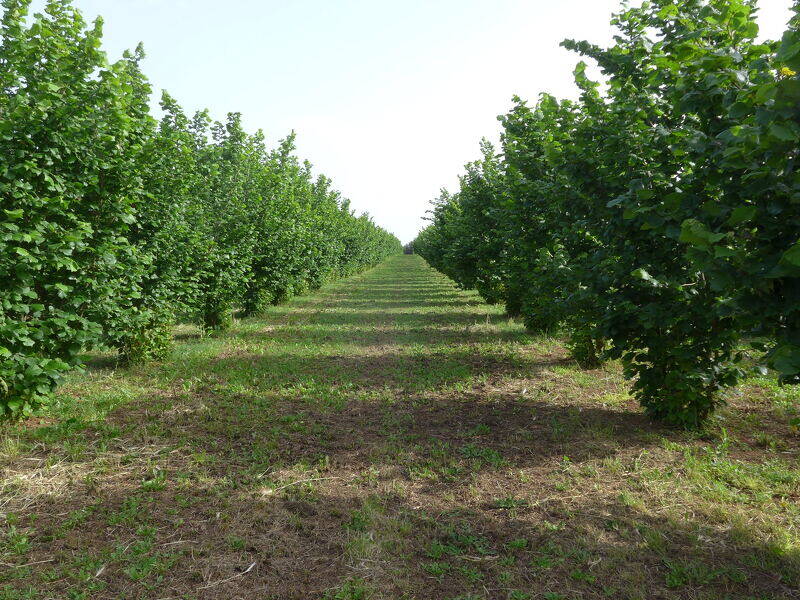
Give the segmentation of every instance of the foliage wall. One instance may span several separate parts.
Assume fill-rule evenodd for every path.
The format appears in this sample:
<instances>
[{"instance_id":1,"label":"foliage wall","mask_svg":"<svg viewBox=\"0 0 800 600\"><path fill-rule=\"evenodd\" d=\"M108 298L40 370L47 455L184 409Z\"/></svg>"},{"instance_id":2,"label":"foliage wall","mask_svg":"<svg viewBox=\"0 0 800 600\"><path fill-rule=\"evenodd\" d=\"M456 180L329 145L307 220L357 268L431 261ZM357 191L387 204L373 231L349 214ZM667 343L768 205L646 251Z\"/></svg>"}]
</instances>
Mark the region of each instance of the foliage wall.
<instances>
[{"instance_id":1,"label":"foliage wall","mask_svg":"<svg viewBox=\"0 0 800 600\"><path fill-rule=\"evenodd\" d=\"M741 378L744 366L771 367L786 384L800 381L800 129L800 5L780 42L758 42L755 3L747 0L652 0L613 16L618 33L611 48L569 40L562 44L599 64L604 77L603 86L587 78L585 62L577 66L574 77L581 93L578 101L559 100L545 93L533 107L517 97L512 111L502 117L502 147L499 152L484 141L481 160L467 166L457 193L443 193L434 204L431 223L414 242L414 250L464 287L477 289L489 302L501 302L533 331L565 330L573 357L589 366L609 357L621 360L636 397L651 415L682 426L698 426L721 401L721 391Z\"/></svg>"},{"instance_id":2,"label":"foliage wall","mask_svg":"<svg viewBox=\"0 0 800 600\"><path fill-rule=\"evenodd\" d=\"M338 277L358 272L401 250L400 242L365 216L355 216L327 177L312 175L310 164L294 156L294 134L270 151L261 133L249 134L243 129L240 115L232 112L223 123L212 122L205 111L188 117L167 93L162 97L163 118L157 123L149 113L150 86L138 66L143 56L141 48L111 64L101 50L102 20L88 27L69 0L49 0L43 14L29 15L29 0L3 0L0 28L0 417L29 415L46 402L64 373L78 366L80 353L100 345L117 349L126 361L162 357L169 346L171 326L178 320L195 322L207 329L225 328L237 307L251 314Z\"/></svg>"}]
</instances>

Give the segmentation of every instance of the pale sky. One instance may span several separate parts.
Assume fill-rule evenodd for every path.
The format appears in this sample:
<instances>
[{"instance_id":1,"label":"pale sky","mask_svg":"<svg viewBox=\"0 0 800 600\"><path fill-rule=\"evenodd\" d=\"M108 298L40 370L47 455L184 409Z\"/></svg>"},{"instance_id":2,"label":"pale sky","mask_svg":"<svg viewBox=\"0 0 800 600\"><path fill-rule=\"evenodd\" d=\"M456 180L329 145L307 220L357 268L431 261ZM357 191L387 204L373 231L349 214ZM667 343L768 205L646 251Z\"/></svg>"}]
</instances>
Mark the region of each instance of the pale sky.
<instances>
[{"instance_id":1,"label":"pale sky","mask_svg":"<svg viewBox=\"0 0 800 600\"><path fill-rule=\"evenodd\" d=\"M142 67L160 97L160 89L167 89L188 112L207 107L218 120L231 111L242 112L247 130L263 129L271 145L294 128L298 135L298 153L331 179L358 212L368 211L377 223L407 242L416 236L429 203L441 187L455 188L464 163L477 158L480 137L497 140L500 126L495 117L509 110L514 93L533 102L540 92L575 97L572 70L578 58L558 45L565 38L586 39L603 45L611 39L610 16L620 5L618 0L210 0L74 0L89 21L99 14L105 18L104 46L112 60L141 41L148 55ZM779 38L789 17L790 0L761 0L760 22L763 37Z\"/></svg>"}]
</instances>

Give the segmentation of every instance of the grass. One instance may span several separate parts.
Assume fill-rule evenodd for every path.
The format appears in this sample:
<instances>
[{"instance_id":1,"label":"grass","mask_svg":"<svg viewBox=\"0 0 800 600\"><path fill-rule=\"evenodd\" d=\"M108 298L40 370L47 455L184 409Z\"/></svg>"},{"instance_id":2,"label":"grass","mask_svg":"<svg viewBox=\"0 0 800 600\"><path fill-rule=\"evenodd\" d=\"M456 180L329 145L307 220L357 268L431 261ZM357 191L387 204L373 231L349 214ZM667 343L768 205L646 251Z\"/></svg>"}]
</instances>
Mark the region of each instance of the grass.
<instances>
[{"instance_id":1,"label":"grass","mask_svg":"<svg viewBox=\"0 0 800 600\"><path fill-rule=\"evenodd\" d=\"M800 392L754 378L729 393L729 405L701 432L676 432L649 422L628 395L617 364L585 372L569 361L558 339L533 337L471 292L460 291L416 256L401 256L370 271L236 324L229 333L205 338L188 326L177 330L178 345L169 361L126 369L116 367L112 356L90 355L87 370L67 380L48 416L0 429L0 600L57 598L174 599L580 599L611 598L772 599L797 597L800 586Z\"/></svg>"}]
</instances>

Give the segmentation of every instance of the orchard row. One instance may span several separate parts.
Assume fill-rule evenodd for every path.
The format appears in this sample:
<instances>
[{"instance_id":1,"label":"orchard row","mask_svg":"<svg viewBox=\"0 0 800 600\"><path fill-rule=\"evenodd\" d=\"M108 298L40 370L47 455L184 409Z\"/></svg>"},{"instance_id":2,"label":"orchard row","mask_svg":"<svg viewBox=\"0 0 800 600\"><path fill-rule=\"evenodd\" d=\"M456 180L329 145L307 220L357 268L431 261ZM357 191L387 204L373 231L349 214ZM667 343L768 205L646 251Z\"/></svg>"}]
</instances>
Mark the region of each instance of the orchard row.
<instances>
[{"instance_id":1,"label":"orchard row","mask_svg":"<svg viewBox=\"0 0 800 600\"><path fill-rule=\"evenodd\" d=\"M78 364L80 353L98 345L117 349L126 361L163 357L169 346L172 326L178 319L196 323L207 329L226 328L235 308L251 314L336 278L358 272L401 250L399 241L365 216L356 217L326 176L312 177L311 165L294 156L293 134L269 151L261 133L245 133L238 113L229 114L225 123L213 123L205 111L188 117L168 94L163 94L161 123L149 116L150 87L140 70L141 48L110 65L101 49L101 22L89 29L69 0L49 0L45 13L27 19L29 0L4 0L0 44L0 417L29 415L46 401L63 375Z\"/></svg>"},{"instance_id":2,"label":"orchard row","mask_svg":"<svg viewBox=\"0 0 800 600\"><path fill-rule=\"evenodd\" d=\"M723 389L736 383L747 368L774 369L784 383L797 383L800 378L800 80L800 2L781 42L760 42L753 3L746 0L651 0L636 8L625 8L613 18L619 33L610 48L569 40L562 45L597 62L604 76L603 86L588 78L584 62L574 72L581 94L576 102L543 95L534 107L519 99L502 121L502 152L483 142L483 159L467 166L456 194L443 193L434 206L431 225L414 242L414 250L464 287L477 289L489 302L501 302L533 331L564 331L573 357L588 366L609 358L620 359L637 398L651 415L682 426L698 426L721 401Z\"/></svg>"}]
</instances>

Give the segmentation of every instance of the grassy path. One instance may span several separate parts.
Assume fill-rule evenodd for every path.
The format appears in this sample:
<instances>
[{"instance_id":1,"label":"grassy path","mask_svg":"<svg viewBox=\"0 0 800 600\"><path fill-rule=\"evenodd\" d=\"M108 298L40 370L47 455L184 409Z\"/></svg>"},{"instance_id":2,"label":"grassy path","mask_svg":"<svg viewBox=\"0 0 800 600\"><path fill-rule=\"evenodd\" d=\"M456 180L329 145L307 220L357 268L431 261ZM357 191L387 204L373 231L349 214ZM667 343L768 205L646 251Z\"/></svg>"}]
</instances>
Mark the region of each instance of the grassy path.
<instances>
[{"instance_id":1,"label":"grassy path","mask_svg":"<svg viewBox=\"0 0 800 600\"><path fill-rule=\"evenodd\" d=\"M669 431L650 423L628 396L616 365L584 372L570 363L557 340L532 337L472 293L460 291L416 256L404 256L237 325L225 335L202 339L186 327L169 362L118 370L109 356L92 356L87 372L66 382L50 417L0 429L0 600L105 598L126 599L383 599L800 598L800 444L795 426L800 395L755 378L731 394L731 405L703 435Z\"/></svg>"}]
</instances>

